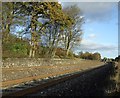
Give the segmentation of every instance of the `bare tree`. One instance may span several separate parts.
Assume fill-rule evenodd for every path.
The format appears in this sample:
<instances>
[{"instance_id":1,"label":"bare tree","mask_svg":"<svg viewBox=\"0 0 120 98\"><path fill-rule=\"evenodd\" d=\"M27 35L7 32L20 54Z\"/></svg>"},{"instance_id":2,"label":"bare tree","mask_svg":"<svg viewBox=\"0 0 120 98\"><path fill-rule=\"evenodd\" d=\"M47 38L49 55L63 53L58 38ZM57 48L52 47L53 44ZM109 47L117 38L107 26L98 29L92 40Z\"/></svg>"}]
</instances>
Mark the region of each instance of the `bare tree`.
<instances>
[{"instance_id":1,"label":"bare tree","mask_svg":"<svg viewBox=\"0 0 120 98\"><path fill-rule=\"evenodd\" d=\"M59 27L56 23L54 24L49 24L47 27L45 35L46 43L46 44L48 48L48 52L47 50L46 55L50 57L54 57L56 52L56 50L58 46L58 44L61 39L62 31L61 33L60 27L60 25Z\"/></svg>"},{"instance_id":2,"label":"bare tree","mask_svg":"<svg viewBox=\"0 0 120 98\"><path fill-rule=\"evenodd\" d=\"M81 26L83 23L83 17L81 16L81 12L79 8L75 5L72 5L74 6L64 8L64 12L71 17L74 21L74 22L70 27L65 30L63 37L64 48L66 49L66 55L68 56L70 50L76 46L76 45L80 44L82 37L82 33L83 35L82 31Z\"/></svg>"}]
</instances>

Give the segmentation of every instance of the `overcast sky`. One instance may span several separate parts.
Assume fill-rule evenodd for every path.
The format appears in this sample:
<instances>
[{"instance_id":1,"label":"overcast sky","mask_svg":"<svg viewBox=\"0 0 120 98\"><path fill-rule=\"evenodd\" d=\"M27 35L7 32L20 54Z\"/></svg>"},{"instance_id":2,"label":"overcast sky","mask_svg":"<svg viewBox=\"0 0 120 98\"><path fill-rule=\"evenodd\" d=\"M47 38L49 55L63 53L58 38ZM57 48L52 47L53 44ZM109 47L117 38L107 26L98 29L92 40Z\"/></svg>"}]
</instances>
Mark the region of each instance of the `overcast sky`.
<instances>
[{"instance_id":1,"label":"overcast sky","mask_svg":"<svg viewBox=\"0 0 120 98\"><path fill-rule=\"evenodd\" d=\"M118 56L118 3L116 2L61 2L61 3L63 7L72 5L76 4L81 10L85 18L85 23L82 28L84 33L82 43L81 41L81 46L77 47L78 48L74 51L77 52L83 51L96 52L100 52L102 56L103 57L116 58L114 57ZM96 0L92 0L94 1Z\"/></svg>"}]
</instances>

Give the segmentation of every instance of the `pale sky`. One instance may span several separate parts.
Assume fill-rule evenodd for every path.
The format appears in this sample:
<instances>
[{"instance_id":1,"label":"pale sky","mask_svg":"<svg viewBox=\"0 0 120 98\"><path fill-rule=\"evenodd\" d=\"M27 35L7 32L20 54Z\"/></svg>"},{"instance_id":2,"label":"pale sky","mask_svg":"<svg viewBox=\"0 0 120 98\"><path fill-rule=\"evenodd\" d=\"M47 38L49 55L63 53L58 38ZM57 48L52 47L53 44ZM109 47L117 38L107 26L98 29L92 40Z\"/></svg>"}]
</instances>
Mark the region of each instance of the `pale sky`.
<instances>
[{"instance_id":1,"label":"pale sky","mask_svg":"<svg viewBox=\"0 0 120 98\"><path fill-rule=\"evenodd\" d=\"M97 52L101 53L102 57L116 58L114 57L118 56L118 3L116 2L61 2L61 3L63 7L72 5L76 4L81 10L85 19L85 23L82 27L84 33L83 38L83 39L80 46L78 46L75 50L76 53L82 51L96 52ZM94 1L96 0L92 0Z\"/></svg>"}]
</instances>

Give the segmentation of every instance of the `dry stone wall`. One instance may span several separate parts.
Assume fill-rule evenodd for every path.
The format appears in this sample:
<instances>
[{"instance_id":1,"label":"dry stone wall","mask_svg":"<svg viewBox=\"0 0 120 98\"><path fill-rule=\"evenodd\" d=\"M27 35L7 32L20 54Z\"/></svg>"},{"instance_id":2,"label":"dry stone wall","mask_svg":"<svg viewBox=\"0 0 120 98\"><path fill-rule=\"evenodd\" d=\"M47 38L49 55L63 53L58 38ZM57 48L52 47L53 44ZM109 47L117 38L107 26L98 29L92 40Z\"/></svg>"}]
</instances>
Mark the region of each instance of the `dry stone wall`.
<instances>
[{"instance_id":1,"label":"dry stone wall","mask_svg":"<svg viewBox=\"0 0 120 98\"><path fill-rule=\"evenodd\" d=\"M38 66L44 66L42 65L47 66L57 65L68 64L75 64L79 62L80 60L81 62L80 58L79 60L63 59L51 59L37 58L5 58L7 59L3 59L2 62L2 64L3 62L2 67L23 67Z\"/></svg>"}]
</instances>

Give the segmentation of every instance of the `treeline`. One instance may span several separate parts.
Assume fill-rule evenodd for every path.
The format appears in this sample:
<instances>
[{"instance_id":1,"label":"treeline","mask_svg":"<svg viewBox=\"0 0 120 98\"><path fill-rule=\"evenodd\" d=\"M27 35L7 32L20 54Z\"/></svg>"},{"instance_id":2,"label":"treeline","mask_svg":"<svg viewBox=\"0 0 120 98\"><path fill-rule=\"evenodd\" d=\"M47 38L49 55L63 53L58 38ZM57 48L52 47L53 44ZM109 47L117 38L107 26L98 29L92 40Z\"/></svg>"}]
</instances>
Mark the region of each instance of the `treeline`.
<instances>
[{"instance_id":1,"label":"treeline","mask_svg":"<svg viewBox=\"0 0 120 98\"><path fill-rule=\"evenodd\" d=\"M116 62L120 61L120 55L114 59L116 60L114 61L118 61Z\"/></svg>"},{"instance_id":2,"label":"treeline","mask_svg":"<svg viewBox=\"0 0 120 98\"><path fill-rule=\"evenodd\" d=\"M25 56L30 57L34 57L42 55L43 56L52 58L56 56L56 51L60 48L64 50L66 56L69 56L72 48L79 44L80 44L82 37L82 33L81 26L83 23L83 17L81 16L81 12L79 8L76 5L68 7L62 8L61 4L57 2L2 2L2 26L3 42L2 40L3 48L3 56L5 55L9 57L9 55L12 56L12 54L17 56L19 55L20 57Z\"/></svg>"},{"instance_id":3,"label":"treeline","mask_svg":"<svg viewBox=\"0 0 120 98\"><path fill-rule=\"evenodd\" d=\"M101 54L97 52L96 53L84 52L86 53L80 52L79 51L78 57L83 59L94 60L101 60Z\"/></svg>"},{"instance_id":4,"label":"treeline","mask_svg":"<svg viewBox=\"0 0 120 98\"><path fill-rule=\"evenodd\" d=\"M120 54L119 56L114 58L109 58L105 57L101 60L105 62L114 61L119 62L120 60Z\"/></svg>"}]
</instances>

